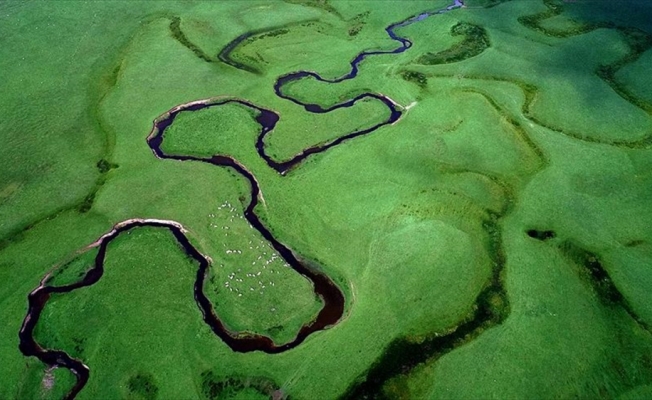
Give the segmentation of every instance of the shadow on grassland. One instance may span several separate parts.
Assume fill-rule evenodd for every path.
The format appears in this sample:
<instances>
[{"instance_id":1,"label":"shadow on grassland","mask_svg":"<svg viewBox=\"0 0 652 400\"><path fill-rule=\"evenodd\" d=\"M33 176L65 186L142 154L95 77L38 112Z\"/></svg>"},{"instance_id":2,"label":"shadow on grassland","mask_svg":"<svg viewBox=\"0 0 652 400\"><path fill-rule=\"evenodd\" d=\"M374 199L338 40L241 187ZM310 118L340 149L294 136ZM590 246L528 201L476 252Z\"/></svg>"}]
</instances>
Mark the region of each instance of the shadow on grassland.
<instances>
[{"instance_id":1,"label":"shadow on grassland","mask_svg":"<svg viewBox=\"0 0 652 400\"><path fill-rule=\"evenodd\" d=\"M587 33L600 28L617 30L629 48L628 53L610 64L603 64L598 66L595 71L596 75L611 87L619 96L652 116L652 104L636 96L623 84L618 81L615 76L618 71L627 65L638 60L643 53L652 48L652 6L634 2L625 6L618 4L613 9L622 10L630 16L634 13L640 13L648 17L644 24L639 23L635 25L629 22L629 19L622 20L614 10L596 6L604 4L601 2L581 3L572 8L573 12L568 12L565 4L555 0L542 0L548 10L538 13L519 17L518 21L525 26L549 37L566 38ZM541 24L544 20L565 14L575 26L564 30L547 28Z\"/></svg>"}]
</instances>

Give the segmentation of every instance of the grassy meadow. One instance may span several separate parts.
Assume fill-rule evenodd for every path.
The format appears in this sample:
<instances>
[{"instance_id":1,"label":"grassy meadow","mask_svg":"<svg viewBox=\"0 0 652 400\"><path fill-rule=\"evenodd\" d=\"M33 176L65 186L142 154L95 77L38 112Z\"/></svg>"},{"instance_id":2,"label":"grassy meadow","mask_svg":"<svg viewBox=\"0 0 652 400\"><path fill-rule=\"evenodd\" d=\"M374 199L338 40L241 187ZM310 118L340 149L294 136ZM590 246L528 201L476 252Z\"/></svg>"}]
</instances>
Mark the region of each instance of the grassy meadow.
<instances>
[{"instance_id":1,"label":"grassy meadow","mask_svg":"<svg viewBox=\"0 0 652 400\"><path fill-rule=\"evenodd\" d=\"M35 338L43 347L64 350L90 367L90 379L77 398L187 399L335 398L649 398L652 394L652 206L652 85L650 75L652 7L640 0L622 8L606 2L468 0L467 6L395 30L414 44L402 54L371 56L360 64L357 78L330 85L308 77L283 86L284 95L328 107L367 92L389 96L403 113L400 121L312 156L282 177L259 157L254 146L260 129L251 110L232 103L177 115L161 146L166 153L207 157L217 154L233 156L257 177L262 194L256 212L275 237L336 282L346 297L345 313L337 324L311 335L296 348L277 354L233 352L204 322L192 292L198 268L165 228L136 228L119 236L108 247L104 276L95 285L51 297L36 327ZM155 118L181 103L214 97L244 99L281 115L276 128L265 137L265 151L278 161L386 119L390 110L372 99L326 114L313 114L273 93L277 77L305 69L332 80L349 72L351 59L364 50L390 50L399 46L384 31L389 24L449 5L446 1L371 1L77 2L10 2L0 3L0 65L3 75L0 165L0 302L4 323L0 328L0 399L61 399L76 382L72 373L21 355L17 336L27 311L27 296L48 273L47 285L74 283L93 263L97 250L85 248L119 222L135 217L179 221L193 245L212 260L204 289L222 322L235 334L260 333L280 344L290 341L323 307L309 280L293 271L242 216L251 196L248 182L232 170L195 161L157 160L145 141Z\"/></svg>"}]
</instances>

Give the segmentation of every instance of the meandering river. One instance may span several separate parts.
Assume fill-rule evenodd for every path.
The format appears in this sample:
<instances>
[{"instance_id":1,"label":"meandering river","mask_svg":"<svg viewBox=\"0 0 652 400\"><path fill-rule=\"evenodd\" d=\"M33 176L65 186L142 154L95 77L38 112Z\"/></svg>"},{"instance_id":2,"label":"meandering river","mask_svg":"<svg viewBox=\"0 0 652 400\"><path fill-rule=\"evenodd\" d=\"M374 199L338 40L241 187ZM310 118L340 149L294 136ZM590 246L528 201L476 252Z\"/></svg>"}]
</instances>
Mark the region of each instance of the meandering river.
<instances>
[{"instance_id":1,"label":"meandering river","mask_svg":"<svg viewBox=\"0 0 652 400\"><path fill-rule=\"evenodd\" d=\"M77 283L61 286L48 286L46 277L28 296L28 311L19 334L21 351L26 356L35 356L47 365L68 368L77 378L77 382L65 398L74 398L89 380L90 370L82 361L74 359L62 350L45 349L34 339L34 330L42 313L53 293L66 293L95 284L103 275L106 250L109 243L121 234L135 228L147 226L169 230L188 255L198 263L197 274L194 287L194 295L205 321L217 335L232 349L239 352L262 351L269 353L279 353L297 346L313 333L324 329L337 323L343 315L345 300L342 292L328 276L316 270L303 261L287 246L275 238L254 212L260 196L260 186L254 175L233 157L226 155L216 155L204 158L185 155L166 154L161 148L165 131L181 112L190 112L234 102L257 112L256 120L261 128L256 143L257 152L267 165L283 175L312 155L325 151L346 141L372 132L383 126L395 123L402 115L398 105L388 97L382 94L366 93L325 109L317 104L305 103L283 93L283 88L286 84L301 79L310 78L329 83L336 83L357 77L360 64L367 57L402 53L411 47L412 42L396 33L395 29L421 21L430 16L444 13L463 6L460 0L445 8L419 14L384 28L390 38L398 42L398 48L386 51L362 51L350 62L351 70L347 74L332 80L325 79L315 72L303 71L293 72L279 77L274 86L275 93L282 98L304 107L308 113L327 113L339 108L350 107L360 100L373 98L384 103L391 112L388 118L372 127L352 132L326 143L307 148L289 160L275 161L265 152L264 139L274 128L279 119L279 114L241 99L193 101L173 108L155 120L147 142L156 157L184 162L199 162L232 169L250 183L250 200L244 211L244 216L248 221L295 271L303 275L313 283L315 292L325 303L316 318L303 326L293 340L285 344L277 345L268 337L256 334L238 335L230 331L220 320L203 290L210 260L191 244L182 225L173 221L134 219L117 224L113 229L90 246L99 248L94 265ZM227 46L227 54L248 36L242 35Z\"/></svg>"}]
</instances>

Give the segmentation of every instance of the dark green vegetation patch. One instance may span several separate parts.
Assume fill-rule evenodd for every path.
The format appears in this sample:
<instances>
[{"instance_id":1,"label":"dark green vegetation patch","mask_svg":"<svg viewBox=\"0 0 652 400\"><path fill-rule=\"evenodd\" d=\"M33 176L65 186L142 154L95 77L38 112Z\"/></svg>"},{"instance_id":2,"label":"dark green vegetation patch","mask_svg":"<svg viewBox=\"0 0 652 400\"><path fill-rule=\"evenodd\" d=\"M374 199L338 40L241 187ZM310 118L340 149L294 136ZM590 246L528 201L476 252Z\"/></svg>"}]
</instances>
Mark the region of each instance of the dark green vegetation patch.
<instances>
[{"instance_id":1,"label":"dark green vegetation patch","mask_svg":"<svg viewBox=\"0 0 652 400\"><path fill-rule=\"evenodd\" d=\"M201 373L201 385L204 398L210 400L225 400L237 398L266 398L280 400L288 398L271 379L263 377L229 376L221 376L212 370L208 370Z\"/></svg>"},{"instance_id":2,"label":"dark green vegetation patch","mask_svg":"<svg viewBox=\"0 0 652 400\"><path fill-rule=\"evenodd\" d=\"M401 76L404 80L415 83L416 84L420 87L422 88L426 88L427 86L427 76L424 74L419 72L411 71L402 71Z\"/></svg>"},{"instance_id":3,"label":"dark green vegetation patch","mask_svg":"<svg viewBox=\"0 0 652 400\"><path fill-rule=\"evenodd\" d=\"M480 54L490 47L490 41L487 32L483 27L469 23L461 22L454 25L451 29L451 36L462 36L462 41L445 50L435 53L427 53L421 56L416 62L427 65L433 65L450 63L454 63L474 57Z\"/></svg>"},{"instance_id":4,"label":"dark green vegetation patch","mask_svg":"<svg viewBox=\"0 0 652 400\"><path fill-rule=\"evenodd\" d=\"M127 382L127 388L129 393L127 397L131 399L154 400L158 397L158 388L155 382L155 379L153 375L149 373L139 373L129 378Z\"/></svg>"}]
</instances>

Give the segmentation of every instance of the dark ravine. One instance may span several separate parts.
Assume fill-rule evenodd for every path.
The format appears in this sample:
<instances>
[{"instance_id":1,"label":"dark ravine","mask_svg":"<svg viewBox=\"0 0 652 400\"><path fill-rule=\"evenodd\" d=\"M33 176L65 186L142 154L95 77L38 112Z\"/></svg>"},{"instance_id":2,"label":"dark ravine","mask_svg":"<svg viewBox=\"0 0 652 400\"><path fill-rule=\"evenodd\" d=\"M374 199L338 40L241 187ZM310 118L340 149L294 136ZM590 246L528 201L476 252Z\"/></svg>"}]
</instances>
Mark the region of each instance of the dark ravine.
<instances>
[{"instance_id":1,"label":"dark ravine","mask_svg":"<svg viewBox=\"0 0 652 400\"><path fill-rule=\"evenodd\" d=\"M245 218L272 246L291 267L313 283L315 292L323 300L324 305L314 320L303 326L292 341L278 346L268 337L255 334L234 334L219 320L210 301L202 291L210 261L191 244L182 226L175 221L133 219L119 223L112 230L89 247L99 247L94 265L78 282L61 286L47 286L47 275L38 287L28 295L28 311L19 334L21 352L26 356L34 356L47 365L67 368L76 376L77 382L65 398L72 399L81 391L89 379L90 371L87 366L60 350L44 349L35 340L34 331L43 310L53 293L66 293L95 284L103 275L107 245L122 233L138 227L152 227L168 229L188 256L198 262L197 276L194 289L195 299L203 315L204 320L219 337L233 350L239 352L262 351L268 353L279 353L298 346L311 334L336 324L343 316L345 301L343 293L329 277L303 263L292 250L276 239L260 220L254 211L261 194L259 185L254 175L235 159L226 155L215 155L207 157L167 154L161 149L165 131L182 111L195 111L234 102L257 112L256 120L262 128L256 142L256 148L259 155L272 169L283 175L312 155L323 152L350 139L370 133L385 125L392 124L399 120L401 115L396 103L383 94L363 93L354 98L327 108L315 104L305 103L283 94L282 87L287 83L309 77L334 84L357 76L359 64L367 57L373 55L402 53L412 46L410 41L395 34L394 29L420 21L432 15L443 13L464 6L460 0L455 0L454 4L444 9L423 13L387 27L386 31L391 38L400 43L399 47L391 51L366 51L359 54L351 63L351 71L342 77L332 80L324 79L315 72L301 71L285 75L277 79L274 89L278 96L302 106L310 113L327 113L339 108L350 107L362 99L373 98L382 102L388 107L391 113L385 121L363 130L352 132L326 143L307 148L287 161L274 161L265 151L264 138L275 127L280 115L241 99L213 99L191 102L173 108L155 120L147 142L154 154L161 159L200 162L232 169L248 181L251 189L251 198L244 212ZM240 69L257 72L230 59L229 53L251 34L244 34L225 47L218 58ZM195 51L179 27L179 20L173 20L170 29L178 34L174 36L207 62L211 59L202 52Z\"/></svg>"}]
</instances>

